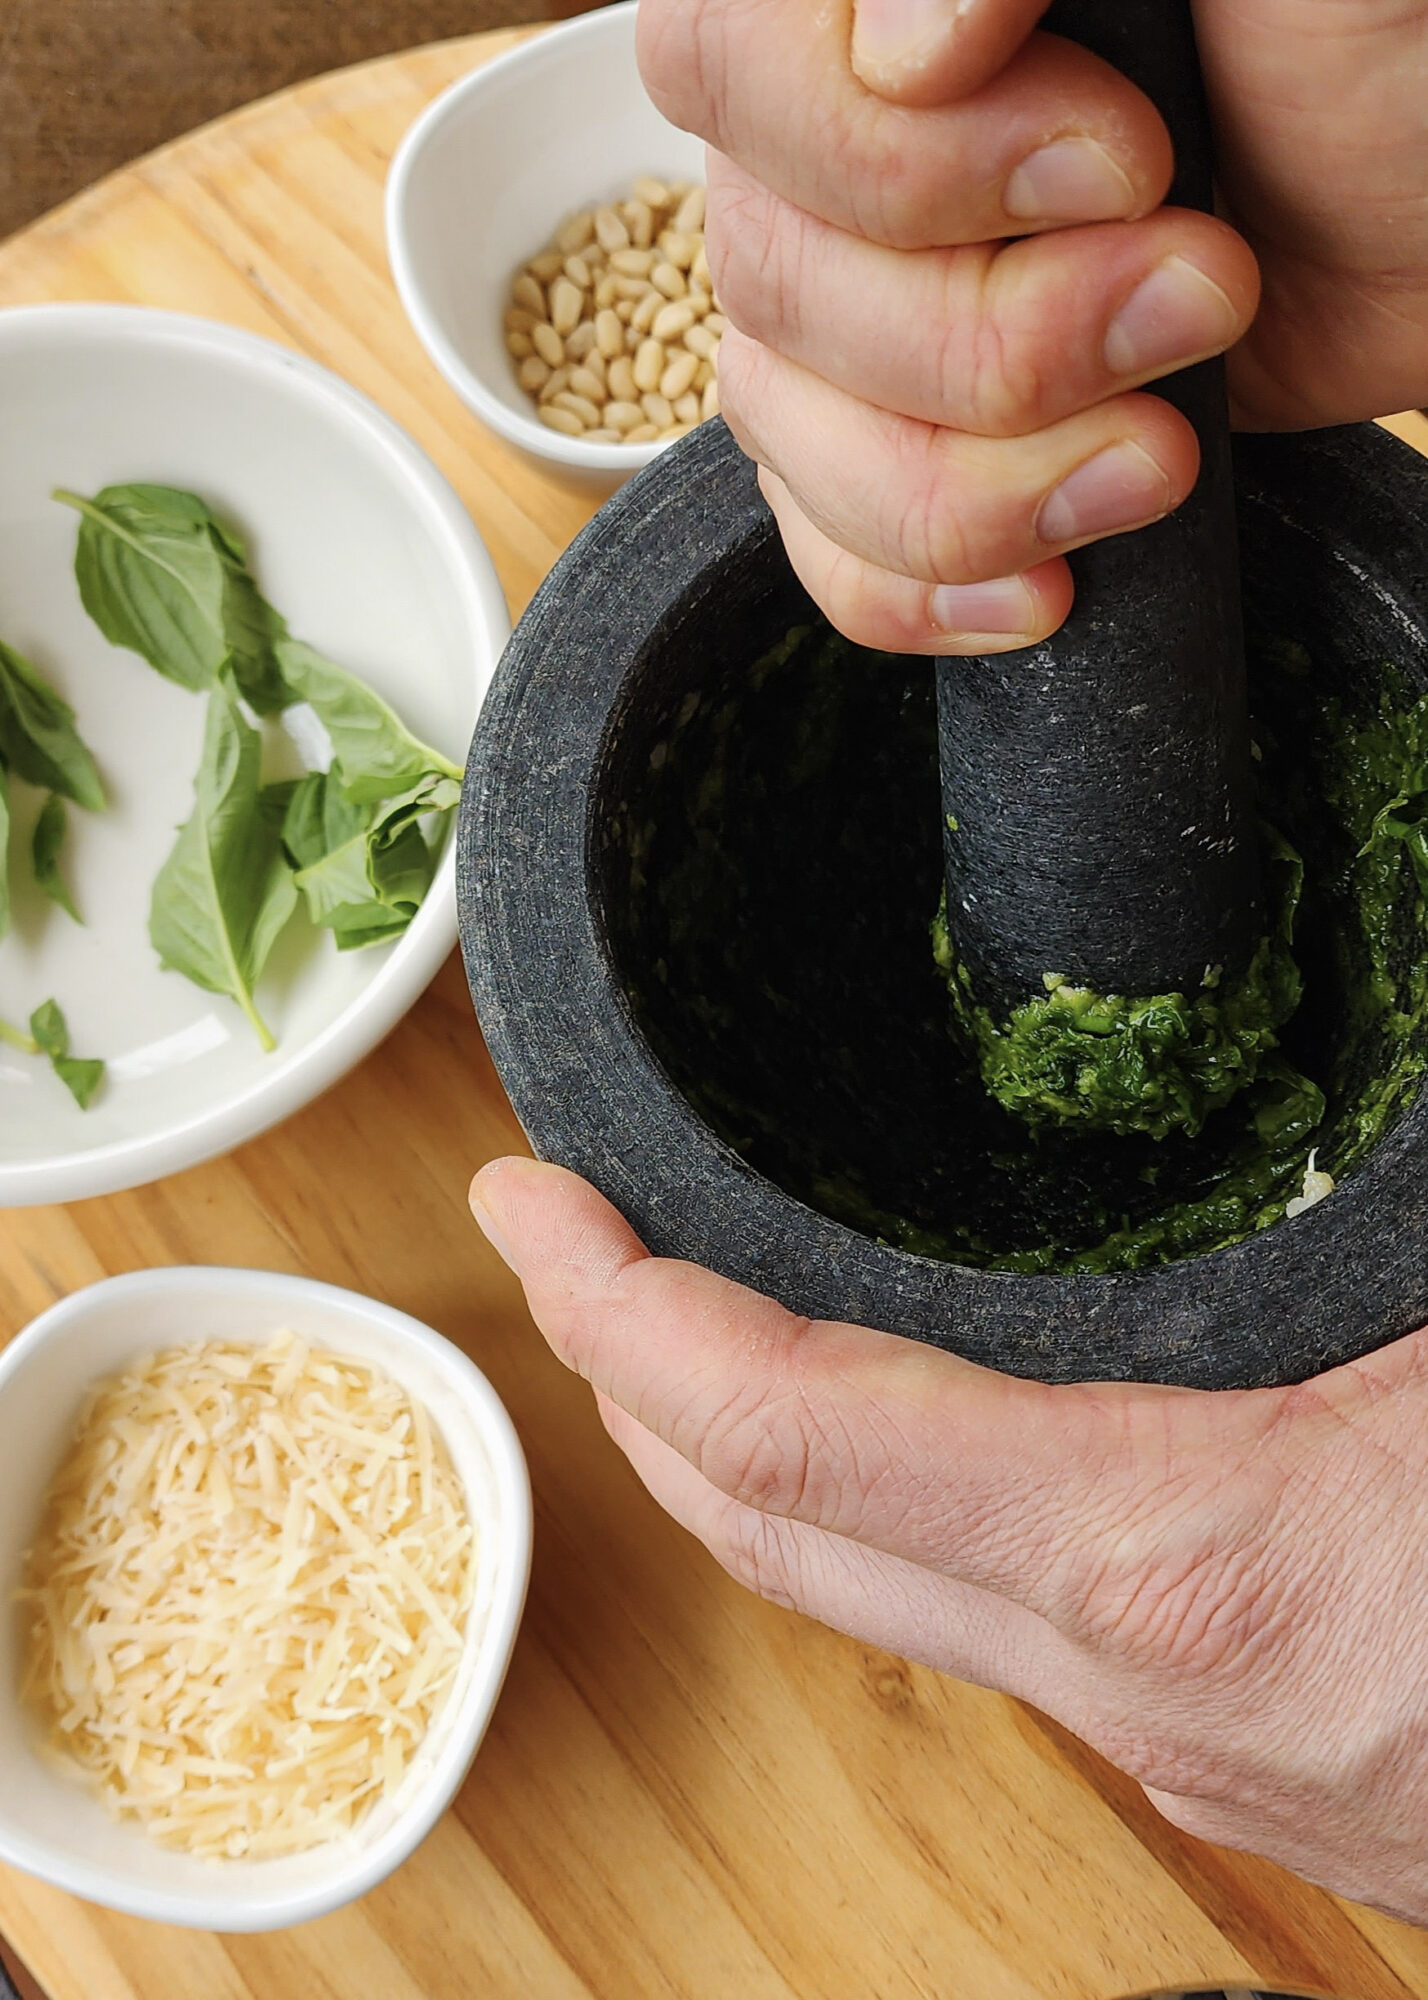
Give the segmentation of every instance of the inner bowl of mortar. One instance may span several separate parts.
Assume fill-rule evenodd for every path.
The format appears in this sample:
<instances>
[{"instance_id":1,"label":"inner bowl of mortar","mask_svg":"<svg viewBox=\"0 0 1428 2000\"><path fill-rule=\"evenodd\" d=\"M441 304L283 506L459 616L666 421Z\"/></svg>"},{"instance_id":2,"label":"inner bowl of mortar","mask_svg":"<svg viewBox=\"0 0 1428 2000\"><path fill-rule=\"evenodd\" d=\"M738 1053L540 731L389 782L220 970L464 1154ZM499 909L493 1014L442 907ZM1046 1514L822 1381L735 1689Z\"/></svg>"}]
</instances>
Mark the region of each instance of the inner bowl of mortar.
<instances>
[{"instance_id":1,"label":"inner bowl of mortar","mask_svg":"<svg viewBox=\"0 0 1428 2000\"><path fill-rule=\"evenodd\" d=\"M789 571L751 473L721 426L705 426L607 506L554 571L511 644L474 744L458 861L463 940L476 1004L502 1078L537 1150L594 1180L656 1252L706 1263L813 1316L856 1320L945 1346L985 1364L1050 1380L1133 1378L1216 1388L1302 1379L1428 1320L1423 1166L1428 1110L1417 1101L1422 894L1401 894L1368 964L1360 911L1348 903L1375 729L1428 689L1428 466L1374 428L1242 443L1238 469L1245 599L1266 813L1307 861L1296 939L1307 997L1283 1038L1285 1056L1326 1088L1325 1119L1303 1142L1344 1175L1331 1198L1291 1220L1253 1227L1298 1190L1286 1181L1236 1208L1228 1196L1249 1132L1247 1103L1214 1115L1197 1141L1091 1140L1040 1146L989 1104L953 1043L928 937L942 870L931 663L860 654L830 636ZM1063 1267L1128 1260L1097 1246L1154 1241L1162 1217L1196 1202L1210 1219L1197 1240L1250 1232L1226 1247L1133 1269ZM1330 735L1344 772L1324 779ZM1326 809L1325 784L1358 793Z\"/></svg>"}]
</instances>

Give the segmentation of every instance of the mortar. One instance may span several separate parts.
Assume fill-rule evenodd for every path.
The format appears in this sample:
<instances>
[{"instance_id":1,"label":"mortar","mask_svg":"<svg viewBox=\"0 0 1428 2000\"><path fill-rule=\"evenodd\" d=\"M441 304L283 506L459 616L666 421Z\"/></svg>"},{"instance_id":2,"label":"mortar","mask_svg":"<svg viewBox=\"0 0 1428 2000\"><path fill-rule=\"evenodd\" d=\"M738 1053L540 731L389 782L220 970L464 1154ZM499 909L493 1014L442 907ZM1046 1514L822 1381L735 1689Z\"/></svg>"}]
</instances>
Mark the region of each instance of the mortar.
<instances>
[{"instance_id":1,"label":"mortar","mask_svg":"<svg viewBox=\"0 0 1428 2000\"><path fill-rule=\"evenodd\" d=\"M719 423L696 431L609 502L552 572L515 634L480 719L463 803L458 868L462 940L475 1004L498 1071L537 1153L581 1172L614 1201L653 1252L701 1262L813 1316L853 1320L947 1347L985 1365L1050 1381L1123 1378L1215 1389L1297 1381L1391 1340L1428 1321L1428 1102L1417 1097L1411 1033L1394 1117L1328 1200L1226 1247L1136 1270L1088 1273L986 1269L901 1246L991 1219L988 1255L1019 1254L1038 1230L1074 1250L1067 1214L1089 1201L1154 1207L1174 1186L1147 1191L1144 1155L1108 1138L1049 1185L1044 1160L998 1167L1007 1147L978 1124L927 939L942 870L931 664L867 657L814 668L814 646L769 665L789 629L818 619L787 566L747 463ZM1369 426L1236 444L1245 613L1262 702L1317 704L1324 690L1365 715L1395 675L1401 708L1428 690L1428 463ZM1353 1094L1383 1062L1379 1025L1350 1011L1335 984L1332 909L1312 883L1299 926L1310 997L1285 1036L1290 1053L1343 1083L1318 1136L1328 1150L1347 1144ZM1285 750L1271 760L1311 845L1327 823ZM1397 965L1424 929L1419 897L1389 942ZM1196 1173L1229 1144L1206 1125Z\"/></svg>"}]
</instances>

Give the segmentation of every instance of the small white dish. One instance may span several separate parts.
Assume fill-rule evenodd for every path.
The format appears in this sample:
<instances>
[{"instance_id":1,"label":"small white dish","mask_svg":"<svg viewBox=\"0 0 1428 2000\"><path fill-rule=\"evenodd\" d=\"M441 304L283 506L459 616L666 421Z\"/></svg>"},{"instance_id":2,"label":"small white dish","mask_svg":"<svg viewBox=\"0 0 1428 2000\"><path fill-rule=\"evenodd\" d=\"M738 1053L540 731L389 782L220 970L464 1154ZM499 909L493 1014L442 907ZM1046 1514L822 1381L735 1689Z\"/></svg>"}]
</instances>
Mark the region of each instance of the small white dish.
<instances>
[{"instance_id":1,"label":"small white dish","mask_svg":"<svg viewBox=\"0 0 1428 2000\"><path fill-rule=\"evenodd\" d=\"M643 90L635 57L636 0L624 0L544 32L455 83L434 100L405 135L389 172L386 202L388 252L398 294L422 344L450 387L485 424L570 484L606 494L651 460L664 444L585 443L544 427L517 381L501 324L516 270L545 247L555 229L571 213L627 194L639 175L703 181L703 142L665 121Z\"/></svg>"},{"instance_id":2,"label":"small white dish","mask_svg":"<svg viewBox=\"0 0 1428 2000\"><path fill-rule=\"evenodd\" d=\"M417 734L460 763L509 627L503 593L482 543L458 499L417 446L369 400L319 366L254 335L205 321L140 308L60 304L0 312L0 639L28 657L74 707L112 801L100 815L71 808L64 870L85 921L81 927L33 891L23 859L40 795L16 783L12 842L13 930L0 943L0 1016L21 1023L41 1000L54 996L67 1016L75 1055L104 1057L109 1077L83 1113L43 1062L0 1048L0 1206L74 1200L140 1184L227 1150L300 1108L369 1052L419 996L456 940L452 844L417 917L395 945L338 955L331 939L294 920L259 987L259 1005L279 1044L266 1055L236 1005L160 968L147 934L150 886L191 806L206 703L106 641L82 609L73 573L77 516L49 496L57 485L88 495L109 482L148 481L194 490L245 535L259 586L299 635L376 686Z\"/></svg>"},{"instance_id":3,"label":"small white dish","mask_svg":"<svg viewBox=\"0 0 1428 2000\"><path fill-rule=\"evenodd\" d=\"M525 1599L531 1547L530 1493L523 1454L508 1415L488 1381L461 1351L427 1326L370 1298L302 1278L252 1270L177 1266L108 1279L67 1297L29 1323L0 1357L0 1860L89 1901L152 1920L224 1932L270 1931L321 1916L364 1894L409 1857L456 1795L483 1737L503 1682ZM260 1343L281 1329L379 1364L425 1405L445 1442L479 1534L477 1583L457 1682L391 1801L378 1803L351 1834L294 1856L266 1861L211 1861L164 1848L132 1824L119 1822L77 1782L50 1768L35 1751L34 1721L18 1703L18 1621L10 1607L49 1484L69 1440L85 1388L150 1349L213 1338Z\"/></svg>"}]
</instances>

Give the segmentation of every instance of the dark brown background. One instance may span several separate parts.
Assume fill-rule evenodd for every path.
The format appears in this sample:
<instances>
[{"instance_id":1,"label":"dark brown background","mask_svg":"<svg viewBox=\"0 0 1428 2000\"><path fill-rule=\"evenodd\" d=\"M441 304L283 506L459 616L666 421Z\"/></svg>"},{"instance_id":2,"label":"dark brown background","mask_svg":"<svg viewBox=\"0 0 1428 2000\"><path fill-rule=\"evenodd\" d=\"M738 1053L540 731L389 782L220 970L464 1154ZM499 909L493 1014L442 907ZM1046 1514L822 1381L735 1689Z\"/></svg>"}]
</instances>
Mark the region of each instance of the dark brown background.
<instances>
[{"instance_id":1,"label":"dark brown background","mask_svg":"<svg viewBox=\"0 0 1428 2000\"><path fill-rule=\"evenodd\" d=\"M231 108L318 72L424 42L580 11L593 0L0 0L0 236L7 234L118 165Z\"/></svg>"}]
</instances>

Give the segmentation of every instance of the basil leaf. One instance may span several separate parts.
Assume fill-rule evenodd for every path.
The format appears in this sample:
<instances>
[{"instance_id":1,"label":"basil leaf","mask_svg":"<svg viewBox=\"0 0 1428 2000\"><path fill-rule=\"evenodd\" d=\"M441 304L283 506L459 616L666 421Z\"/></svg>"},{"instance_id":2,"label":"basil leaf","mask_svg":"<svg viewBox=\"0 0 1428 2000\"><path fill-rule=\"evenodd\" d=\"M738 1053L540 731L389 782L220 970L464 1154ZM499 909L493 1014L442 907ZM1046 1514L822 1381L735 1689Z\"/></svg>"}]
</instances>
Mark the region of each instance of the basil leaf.
<instances>
[{"instance_id":1,"label":"basil leaf","mask_svg":"<svg viewBox=\"0 0 1428 2000\"><path fill-rule=\"evenodd\" d=\"M32 665L12 649L0 643L0 756L13 773L45 789L53 790L87 808L97 810L105 806L105 794L93 758L75 730L73 709L41 678Z\"/></svg>"},{"instance_id":2,"label":"basil leaf","mask_svg":"<svg viewBox=\"0 0 1428 2000\"><path fill-rule=\"evenodd\" d=\"M369 810L352 802L326 772L312 772L297 783L290 798L283 823L283 840L295 868L304 869L315 866L357 840L364 849L372 815Z\"/></svg>"},{"instance_id":3,"label":"basil leaf","mask_svg":"<svg viewBox=\"0 0 1428 2000\"><path fill-rule=\"evenodd\" d=\"M348 798L357 803L372 803L407 792L425 779L439 777L458 782L462 772L439 752L414 737L382 698L353 676L300 641L286 636L275 641L274 652L292 699L307 702L323 724L332 743L340 783Z\"/></svg>"},{"instance_id":4,"label":"basil leaf","mask_svg":"<svg viewBox=\"0 0 1428 2000\"><path fill-rule=\"evenodd\" d=\"M11 911L8 872L8 848L10 829L10 815L8 782L3 764L0 764L0 938L9 930Z\"/></svg>"},{"instance_id":5,"label":"basil leaf","mask_svg":"<svg viewBox=\"0 0 1428 2000\"><path fill-rule=\"evenodd\" d=\"M154 884L148 931L162 963L204 988L233 998L251 1022L265 1051L275 1044L254 1003L253 990L277 937L296 907L297 895L283 852L274 815L259 783L261 739L244 721L227 689L219 686L209 698L202 757L195 785L195 804Z\"/></svg>"},{"instance_id":6,"label":"basil leaf","mask_svg":"<svg viewBox=\"0 0 1428 2000\"><path fill-rule=\"evenodd\" d=\"M435 871L436 857L415 818L400 823L392 833L380 827L374 831L368 850L368 875L379 901L395 909L405 909L410 917L415 914L426 894Z\"/></svg>"},{"instance_id":7,"label":"basil leaf","mask_svg":"<svg viewBox=\"0 0 1428 2000\"><path fill-rule=\"evenodd\" d=\"M411 921L411 912L392 909L376 901L358 905L337 905L330 913L328 921L338 951L349 951L392 941L403 933Z\"/></svg>"},{"instance_id":8,"label":"basil leaf","mask_svg":"<svg viewBox=\"0 0 1428 2000\"><path fill-rule=\"evenodd\" d=\"M34 825L32 840L32 867L36 885L77 922L82 921L59 868L59 859L67 829L67 813L64 799L57 793L50 793Z\"/></svg>"},{"instance_id":9,"label":"basil leaf","mask_svg":"<svg viewBox=\"0 0 1428 2000\"><path fill-rule=\"evenodd\" d=\"M263 600L246 567L244 546L197 496L161 485L130 484L107 487L90 500L58 488L53 497L81 512L74 568L85 610L111 642L137 652L163 675L196 692L213 687L225 668L256 712L267 715L285 707L289 699L274 657L273 643L286 629L281 617Z\"/></svg>"},{"instance_id":10,"label":"basil leaf","mask_svg":"<svg viewBox=\"0 0 1428 2000\"><path fill-rule=\"evenodd\" d=\"M104 1075L105 1066L102 1060L73 1058L69 1053L69 1031L64 1015L56 1002L49 998L31 1014L29 1026L37 1051L47 1056L55 1073L70 1091L81 1109L87 1108Z\"/></svg>"},{"instance_id":11,"label":"basil leaf","mask_svg":"<svg viewBox=\"0 0 1428 2000\"><path fill-rule=\"evenodd\" d=\"M436 860L421 831L419 815L432 809L430 799L460 793L453 781L442 778L427 781L388 812L357 805L347 796L335 771L310 774L295 789L284 825L284 844L296 870L295 882L314 924L332 929L339 949L350 950L392 938L406 928L429 887Z\"/></svg>"}]
</instances>

